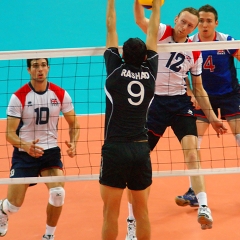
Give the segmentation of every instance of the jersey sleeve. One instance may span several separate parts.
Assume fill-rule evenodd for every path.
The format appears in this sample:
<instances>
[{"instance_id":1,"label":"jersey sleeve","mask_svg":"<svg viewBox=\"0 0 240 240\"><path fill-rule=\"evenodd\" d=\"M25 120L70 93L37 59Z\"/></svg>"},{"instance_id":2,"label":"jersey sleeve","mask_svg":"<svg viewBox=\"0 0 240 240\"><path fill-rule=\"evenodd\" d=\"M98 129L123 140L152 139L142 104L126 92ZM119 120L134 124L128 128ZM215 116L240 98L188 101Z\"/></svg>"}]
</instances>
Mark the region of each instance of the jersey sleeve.
<instances>
[{"instance_id":1,"label":"jersey sleeve","mask_svg":"<svg viewBox=\"0 0 240 240\"><path fill-rule=\"evenodd\" d=\"M62 113L66 113L69 112L74 109L71 97L70 96L66 90L65 92L62 105L62 110L61 108Z\"/></svg>"},{"instance_id":2,"label":"jersey sleeve","mask_svg":"<svg viewBox=\"0 0 240 240\"><path fill-rule=\"evenodd\" d=\"M108 76L117 68L123 63L118 50L117 48L110 47L112 48L108 48L104 53L104 56L106 68L107 74Z\"/></svg>"},{"instance_id":3,"label":"jersey sleeve","mask_svg":"<svg viewBox=\"0 0 240 240\"><path fill-rule=\"evenodd\" d=\"M232 55L233 55L239 50L237 49L228 49L228 52ZM227 41L235 41L235 39L229 35L227 37Z\"/></svg>"},{"instance_id":4,"label":"jersey sleeve","mask_svg":"<svg viewBox=\"0 0 240 240\"><path fill-rule=\"evenodd\" d=\"M202 65L203 61L201 52L199 51L194 51L193 54L193 59L194 63L190 70L191 74L195 76L198 76L202 74Z\"/></svg>"},{"instance_id":5,"label":"jersey sleeve","mask_svg":"<svg viewBox=\"0 0 240 240\"><path fill-rule=\"evenodd\" d=\"M7 109L7 116L15 117L17 118L21 118L22 112L22 106L21 102L17 97L15 94L13 94L10 99Z\"/></svg>"},{"instance_id":6,"label":"jersey sleeve","mask_svg":"<svg viewBox=\"0 0 240 240\"><path fill-rule=\"evenodd\" d=\"M158 53L154 51L150 50L147 50L147 61L146 61L149 68L155 79L156 79L158 70Z\"/></svg>"},{"instance_id":7,"label":"jersey sleeve","mask_svg":"<svg viewBox=\"0 0 240 240\"><path fill-rule=\"evenodd\" d=\"M159 25L158 36L158 40L160 40L162 36L165 31L166 27L166 25L162 24L161 22Z\"/></svg>"}]
</instances>

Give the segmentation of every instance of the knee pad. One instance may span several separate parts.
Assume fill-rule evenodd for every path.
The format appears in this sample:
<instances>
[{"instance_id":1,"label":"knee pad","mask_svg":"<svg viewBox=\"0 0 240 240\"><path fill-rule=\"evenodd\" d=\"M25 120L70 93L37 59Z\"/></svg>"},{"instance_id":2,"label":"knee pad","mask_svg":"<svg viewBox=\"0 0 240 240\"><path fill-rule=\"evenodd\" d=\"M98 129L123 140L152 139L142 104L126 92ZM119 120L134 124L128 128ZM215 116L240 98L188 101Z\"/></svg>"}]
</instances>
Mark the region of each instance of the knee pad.
<instances>
[{"instance_id":1,"label":"knee pad","mask_svg":"<svg viewBox=\"0 0 240 240\"><path fill-rule=\"evenodd\" d=\"M236 141L238 146L240 147L240 134L236 134L235 137Z\"/></svg>"},{"instance_id":2,"label":"knee pad","mask_svg":"<svg viewBox=\"0 0 240 240\"><path fill-rule=\"evenodd\" d=\"M57 207L61 207L64 203L65 195L65 191L63 187L56 187L54 188L50 188L49 191L49 203L54 206Z\"/></svg>"},{"instance_id":3,"label":"knee pad","mask_svg":"<svg viewBox=\"0 0 240 240\"><path fill-rule=\"evenodd\" d=\"M8 200L9 199L4 199L2 203L2 208L3 212L7 214L8 215L10 215L19 211L20 207L17 207L11 204Z\"/></svg>"}]
</instances>

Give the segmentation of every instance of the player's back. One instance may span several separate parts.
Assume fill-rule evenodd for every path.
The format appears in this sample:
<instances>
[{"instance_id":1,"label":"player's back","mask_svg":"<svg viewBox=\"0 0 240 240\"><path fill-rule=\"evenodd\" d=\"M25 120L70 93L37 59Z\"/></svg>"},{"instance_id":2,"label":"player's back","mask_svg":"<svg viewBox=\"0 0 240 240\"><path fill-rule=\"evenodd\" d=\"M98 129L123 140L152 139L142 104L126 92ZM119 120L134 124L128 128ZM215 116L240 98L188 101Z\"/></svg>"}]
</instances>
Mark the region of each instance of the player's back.
<instances>
[{"instance_id":1,"label":"player's back","mask_svg":"<svg viewBox=\"0 0 240 240\"><path fill-rule=\"evenodd\" d=\"M135 141L147 139L147 130L145 127L147 115L147 111L154 94L155 84L155 77L146 63L138 67L121 62L119 62L118 67L108 75L105 86L106 97L105 136L105 140L118 141ZM157 55L155 52L156 58L157 60Z\"/></svg>"}]
</instances>

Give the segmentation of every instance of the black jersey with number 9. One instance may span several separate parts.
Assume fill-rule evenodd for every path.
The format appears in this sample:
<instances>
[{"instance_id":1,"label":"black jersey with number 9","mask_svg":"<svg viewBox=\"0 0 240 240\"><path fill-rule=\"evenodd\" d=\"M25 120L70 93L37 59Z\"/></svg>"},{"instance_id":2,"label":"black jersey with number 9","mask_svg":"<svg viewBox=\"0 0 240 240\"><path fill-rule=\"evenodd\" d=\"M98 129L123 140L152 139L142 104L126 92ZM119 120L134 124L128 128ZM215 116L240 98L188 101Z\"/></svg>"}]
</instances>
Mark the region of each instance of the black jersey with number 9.
<instances>
[{"instance_id":1,"label":"black jersey with number 9","mask_svg":"<svg viewBox=\"0 0 240 240\"><path fill-rule=\"evenodd\" d=\"M158 63L158 55L155 51L147 50L147 60L139 67L124 63L119 53L117 48L110 48L105 51L104 55L107 73L107 77L105 85L106 101L105 128L105 141L136 141L147 140L147 136L146 119L149 106L154 95L156 75L157 75Z\"/></svg>"}]
</instances>

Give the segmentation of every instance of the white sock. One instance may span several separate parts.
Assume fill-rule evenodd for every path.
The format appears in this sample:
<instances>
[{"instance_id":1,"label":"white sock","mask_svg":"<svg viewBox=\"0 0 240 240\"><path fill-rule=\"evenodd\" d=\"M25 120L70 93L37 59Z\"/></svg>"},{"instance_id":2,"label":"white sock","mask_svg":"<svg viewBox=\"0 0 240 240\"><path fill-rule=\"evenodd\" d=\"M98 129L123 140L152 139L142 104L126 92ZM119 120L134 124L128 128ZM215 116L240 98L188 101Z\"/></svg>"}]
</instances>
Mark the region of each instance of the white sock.
<instances>
[{"instance_id":1,"label":"white sock","mask_svg":"<svg viewBox=\"0 0 240 240\"><path fill-rule=\"evenodd\" d=\"M17 207L11 204L8 200L9 199L4 199L2 204L2 208L3 212L7 214L8 215L10 215L19 211L20 207Z\"/></svg>"},{"instance_id":2,"label":"white sock","mask_svg":"<svg viewBox=\"0 0 240 240\"><path fill-rule=\"evenodd\" d=\"M235 136L236 140L238 146L240 146L240 134L236 134Z\"/></svg>"},{"instance_id":3,"label":"white sock","mask_svg":"<svg viewBox=\"0 0 240 240\"><path fill-rule=\"evenodd\" d=\"M129 212L128 219L130 220L134 220L135 218L133 214L132 204L128 202L128 208Z\"/></svg>"},{"instance_id":4,"label":"white sock","mask_svg":"<svg viewBox=\"0 0 240 240\"><path fill-rule=\"evenodd\" d=\"M207 201L207 194L205 192L201 192L196 195L199 205L200 206L208 206Z\"/></svg>"},{"instance_id":5,"label":"white sock","mask_svg":"<svg viewBox=\"0 0 240 240\"><path fill-rule=\"evenodd\" d=\"M53 227L46 225L46 230L45 235L54 235L56 228L57 227Z\"/></svg>"},{"instance_id":6,"label":"white sock","mask_svg":"<svg viewBox=\"0 0 240 240\"><path fill-rule=\"evenodd\" d=\"M189 175L189 186L192 190L191 178Z\"/></svg>"}]
</instances>

